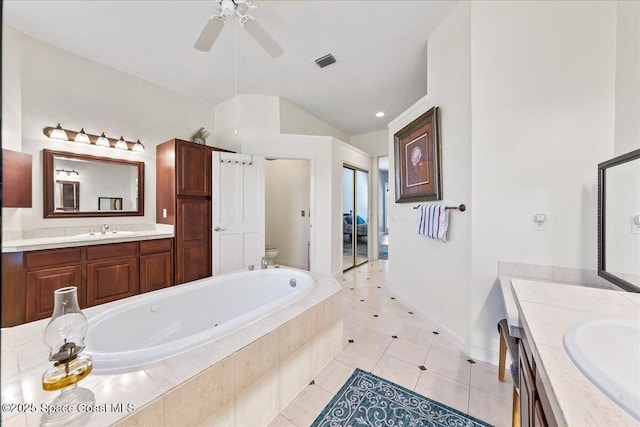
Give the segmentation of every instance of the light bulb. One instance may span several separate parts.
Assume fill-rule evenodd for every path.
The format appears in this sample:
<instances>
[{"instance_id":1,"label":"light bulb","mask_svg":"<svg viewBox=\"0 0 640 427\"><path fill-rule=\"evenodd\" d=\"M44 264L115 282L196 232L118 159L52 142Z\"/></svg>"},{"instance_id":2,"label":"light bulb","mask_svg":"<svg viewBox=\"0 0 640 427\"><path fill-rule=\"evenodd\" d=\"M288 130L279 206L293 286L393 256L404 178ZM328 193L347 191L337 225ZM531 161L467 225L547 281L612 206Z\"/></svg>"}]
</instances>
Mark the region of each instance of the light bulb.
<instances>
[{"instance_id":1,"label":"light bulb","mask_svg":"<svg viewBox=\"0 0 640 427\"><path fill-rule=\"evenodd\" d=\"M116 142L115 147L117 149L128 150L128 146L126 142L123 138L123 136L121 136L119 140Z\"/></svg>"},{"instance_id":2,"label":"light bulb","mask_svg":"<svg viewBox=\"0 0 640 427\"><path fill-rule=\"evenodd\" d=\"M68 141L68 137L64 129L62 129L60 123L58 123L56 127L50 132L49 137L53 139L63 140Z\"/></svg>"},{"instance_id":3,"label":"light bulb","mask_svg":"<svg viewBox=\"0 0 640 427\"><path fill-rule=\"evenodd\" d=\"M91 142L87 134L85 133L83 127L80 132L75 135L74 141L77 142L86 144L90 144Z\"/></svg>"},{"instance_id":4,"label":"light bulb","mask_svg":"<svg viewBox=\"0 0 640 427\"><path fill-rule=\"evenodd\" d=\"M106 147L110 147L110 143L108 139L105 135L103 131L100 137L99 136L95 143L96 146Z\"/></svg>"},{"instance_id":5,"label":"light bulb","mask_svg":"<svg viewBox=\"0 0 640 427\"><path fill-rule=\"evenodd\" d=\"M133 152L144 152L145 150L144 145L140 142L139 138L136 143L134 145L132 149Z\"/></svg>"}]
</instances>

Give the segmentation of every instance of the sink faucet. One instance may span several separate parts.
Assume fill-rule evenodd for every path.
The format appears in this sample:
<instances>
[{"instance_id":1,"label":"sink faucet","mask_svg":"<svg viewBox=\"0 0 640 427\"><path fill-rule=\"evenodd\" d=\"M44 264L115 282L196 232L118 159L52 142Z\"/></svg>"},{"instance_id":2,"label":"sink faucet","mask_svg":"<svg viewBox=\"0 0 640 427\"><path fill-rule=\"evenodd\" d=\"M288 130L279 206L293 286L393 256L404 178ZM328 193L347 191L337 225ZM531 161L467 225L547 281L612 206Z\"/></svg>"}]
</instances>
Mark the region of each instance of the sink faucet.
<instances>
[{"instance_id":1,"label":"sink faucet","mask_svg":"<svg viewBox=\"0 0 640 427\"><path fill-rule=\"evenodd\" d=\"M109 229L110 228L108 224L103 224L101 228L101 234L106 234L106 233Z\"/></svg>"},{"instance_id":2,"label":"sink faucet","mask_svg":"<svg viewBox=\"0 0 640 427\"><path fill-rule=\"evenodd\" d=\"M262 257L261 262L261 269L267 269L268 265L268 259L266 257Z\"/></svg>"}]
</instances>

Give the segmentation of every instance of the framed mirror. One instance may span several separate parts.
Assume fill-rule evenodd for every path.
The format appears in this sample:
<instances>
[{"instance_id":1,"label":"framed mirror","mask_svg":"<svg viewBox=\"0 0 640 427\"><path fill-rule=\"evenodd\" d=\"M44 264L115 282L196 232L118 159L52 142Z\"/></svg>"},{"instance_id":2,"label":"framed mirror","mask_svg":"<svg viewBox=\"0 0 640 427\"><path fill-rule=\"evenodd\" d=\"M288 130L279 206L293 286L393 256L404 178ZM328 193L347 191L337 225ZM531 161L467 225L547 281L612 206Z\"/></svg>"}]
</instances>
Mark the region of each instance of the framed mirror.
<instances>
[{"instance_id":1,"label":"framed mirror","mask_svg":"<svg viewBox=\"0 0 640 427\"><path fill-rule=\"evenodd\" d=\"M640 149L598 164L598 274L623 289L633 292L640 292Z\"/></svg>"},{"instance_id":2,"label":"framed mirror","mask_svg":"<svg viewBox=\"0 0 640 427\"><path fill-rule=\"evenodd\" d=\"M43 154L43 178L44 218L139 216L144 215L144 162L132 161L50 150L44 149Z\"/></svg>"}]
</instances>

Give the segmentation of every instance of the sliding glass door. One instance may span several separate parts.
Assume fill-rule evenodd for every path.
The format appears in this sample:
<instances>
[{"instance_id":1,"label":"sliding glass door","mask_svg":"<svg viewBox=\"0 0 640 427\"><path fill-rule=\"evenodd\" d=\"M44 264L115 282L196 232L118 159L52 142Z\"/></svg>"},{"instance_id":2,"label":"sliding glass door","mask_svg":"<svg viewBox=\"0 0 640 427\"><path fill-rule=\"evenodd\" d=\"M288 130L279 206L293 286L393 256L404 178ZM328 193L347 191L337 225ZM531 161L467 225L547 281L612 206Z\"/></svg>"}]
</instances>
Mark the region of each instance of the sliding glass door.
<instances>
[{"instance_id":1,"label":"sliding glass door","mask_svg":"<svg viewBox=\"0 0 640 427\"><path fill-rule=\"evenodd\" d=\"M368 172L344 165L343 170L342 201L343 225L342 235L343 237L343 271L362 264L368 260L368 235L369 231L368 216Z\"/></svg>"}]
</instances>

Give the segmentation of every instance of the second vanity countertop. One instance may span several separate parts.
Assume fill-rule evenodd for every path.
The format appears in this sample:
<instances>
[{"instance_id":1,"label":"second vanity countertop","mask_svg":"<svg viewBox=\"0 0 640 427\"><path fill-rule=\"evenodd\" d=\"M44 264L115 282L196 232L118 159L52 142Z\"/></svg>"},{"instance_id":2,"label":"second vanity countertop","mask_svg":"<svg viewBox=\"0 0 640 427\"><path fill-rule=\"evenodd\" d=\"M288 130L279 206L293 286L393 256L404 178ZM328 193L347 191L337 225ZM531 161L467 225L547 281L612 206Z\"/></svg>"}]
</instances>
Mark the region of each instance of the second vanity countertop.
<instances>
[{"instance_id":1,"label":"second vanity countertop","mask_svg":"<svg viewBox=\"0 0 640 427\"><path fill-rule=\"evenodd\" d=\"M609 319L640 320L640 294L527 280L511 279L512 291L520 315L519 321L528 339L542 379L548 391L551 405L558 425L579 426L636 426L640 425L634 418L611 400L583 375L569 357L563 345L563 336L569 327L589 320L600 319Z\"/></svg>"},{"instance_id":2,"label":"second vanity countertop","mask_svg":"<svg viewBox=\"0 0 640 427\"><path fill-rule=\"evenodd\" d=\"M97 245L111 243L115 243L166 238L174 238L173 226L163 226L149 230L120 230L121 234L108 232L103 236L99 231L93 236L79 232L78 234L53 237L43 237L2 241L2 253L19 252L70 247Z\"/></svg>"}]
</instances>

